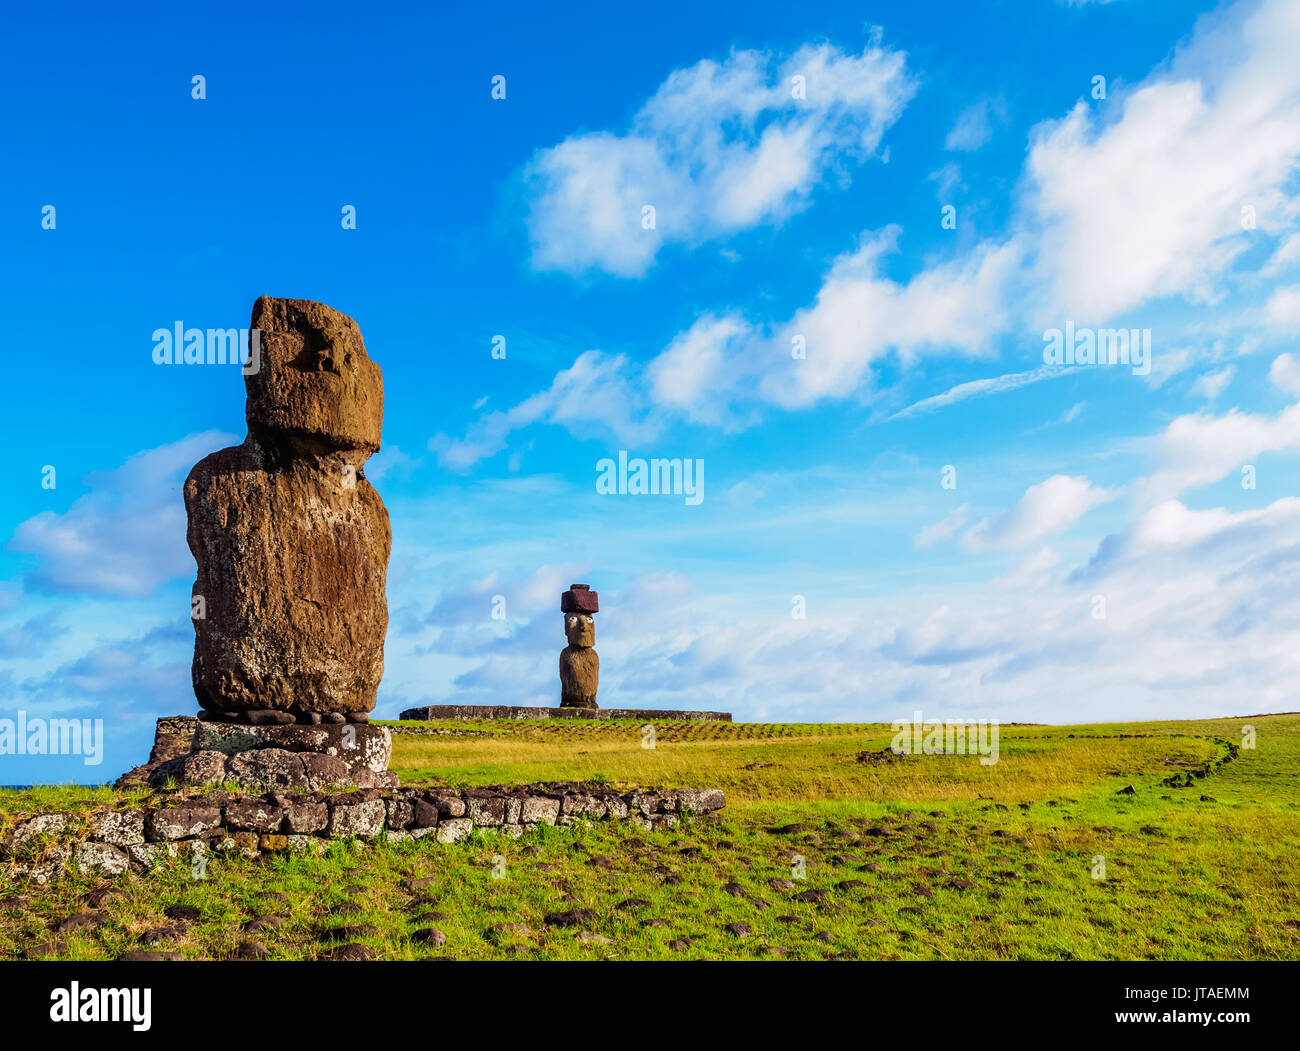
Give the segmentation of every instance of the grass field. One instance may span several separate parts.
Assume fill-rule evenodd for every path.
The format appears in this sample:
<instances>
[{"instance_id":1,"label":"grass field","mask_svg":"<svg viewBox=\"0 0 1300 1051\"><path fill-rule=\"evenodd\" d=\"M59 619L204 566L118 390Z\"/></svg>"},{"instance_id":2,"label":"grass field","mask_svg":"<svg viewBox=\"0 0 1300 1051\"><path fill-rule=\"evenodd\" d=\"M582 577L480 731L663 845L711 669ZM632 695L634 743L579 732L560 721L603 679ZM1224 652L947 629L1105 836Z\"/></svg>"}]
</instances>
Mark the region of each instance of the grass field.
<instances>
[{"instance_id":1,"label":"grass field","mask_svg":"<svg viewBox=\"0 0 1300 1051\"><path fill-rule=\"evenodd\" d=\"M981 765L975 756L892 756L888 726L669 723L656 726L654 749L643 748L640 724L599 721L403 724L448 734L398 733L392 766L405 783L486 784L564 779L668 787L720 787L729 803L719 815L655 833L619 822L540 830L515 841L488 833L454 845L337 843L322 857L211 860L201 880L180 860L149 877L93 878L70 875L43 889L0 877L0 958L114 958L128 951L154 949L196 958L324 959L341 943L366 946L374 958L537 959L787 958L796 959L1298 959L1300 948L1300 715L1069 727L1003 726L997 764ZM114 798L108 790L53 788L0 794L0 821L43 809L88 807ZM1254 747L1243 747L1245 726L1254 727Z\"/></svg>"}]
</instances>

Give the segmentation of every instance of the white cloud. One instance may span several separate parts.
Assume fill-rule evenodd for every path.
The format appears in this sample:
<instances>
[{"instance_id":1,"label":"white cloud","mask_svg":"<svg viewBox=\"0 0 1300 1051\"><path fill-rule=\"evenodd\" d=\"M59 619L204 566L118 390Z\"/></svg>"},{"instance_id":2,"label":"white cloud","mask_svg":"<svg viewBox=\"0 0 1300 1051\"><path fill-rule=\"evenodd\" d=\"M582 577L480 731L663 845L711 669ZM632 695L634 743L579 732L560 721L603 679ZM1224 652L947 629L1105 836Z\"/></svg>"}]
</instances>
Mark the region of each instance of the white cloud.
<instances>
[{"instance_id":1,"label":"white cloud","mask_svg":"<svg viewBox=\"0 0 1300 1051\"><path fill-rule=\"evenodd\" d=\"M802 207L820 181L847 161L860 162L875 151L885 130L895 121L915 90L902 54L872 43L857 56L828 45L806 45L784 61L760 51L735 51L721 62L706 60L672 73L635 116L627 135L600 132L576 135L534 155L524 175L532 199L528 221L535 267L577 272L595 268L621 276L643 275L665 243L693 245L762 224L778 222ZM643 226L643 207L655 208L655 228ZM803 77L805 98L795 98L794 77Z\"/></svg>"},{"instance_id":2,"label":"white cloud","mask_svg":"<svg viewBox=\"0 0 1300 1051\"><path fill-rule=\"evenodd\" d=\"M1048 536L1068 529L1093 508L1117 497L1117 492L1092 486L1087 478L1080 476L1054 475L1041 483L1030 486L1017 504L1002 514L983 520L965 534L963 541L970 549L1022 547Z\"/></svg>"},{"instance_id":3,"label":"white cloud","mask_svg":"<svg viewBox=\"0 0 1300 1051\"><path fill-rule=\"evenodd\" d=\"M550 387L507 410L490 412L473 422L462 440L439 434L429 440L429 449L437 454L442 465L462 471L506 448L513 431L541 422L566 426L575 437L586 438L611 434L623 442L632 444L655 437L659 429L653 421L638 418L639 397L632 384L634 368L623 354L609 356L595 349L582 353L571 367L557 373Z\"/></svg>"},{"instance_id":4,"label":"white cloud","mask_svg":"<svg viewBox=\"0 0 1300 1051\"><path fill-rule=\"evenodd\" d=\"M858 388L871 364L893 352L905 367L926 352L979 356L991 353L990 337L1006 325L1005 287L1020 263L1020 247L1014 243L982 245L963 260L929 267L904 284L880 275L882 256L894 249L899 229L893 226L864 238L857 249L835 260L812 305L798 311L775 335L776 346L785 349L783 365L766 373L758 390L767 401L789 408L810 406L825 398L846 398ZM791 360L788 350L795 335L806 340L807 360Z\"/></svg>"},{"instance_id":5,"label":"white cloud","mask_svg":"<svg viewBox=\"0 0 1300 1051\"><path fill-rule=\"evenodd\" d=\"M1251 242L1240 221L1243 202L1257 209L1261 231L1289 221L1296 210L1285 200L1283 185L1300 160L1300 68L1285 42L1300 29L1300 8L1273 0L1229 9L1204 23L1189 45L1139 86L1092 109L1082 102L1060 120L1045 122L1032 136L1013 233L1003 241L986 241L900 281L885 275L885 256L897 248L897 226L863 234L857 247L833 260L814 299L784 322L760 324L739 313L705 313L617 391L624 433L642 419L645 429L674 416L699 424L735 428L755 419L755 405L804 410L827 400L875 401L874 374L887 359L892 376L905 375L923 355L995 356L999 337L1020 327L1036 333L1045 317L1090 322L1169 295L1216 298L1224 271ZM721 132L696 126L686 114L740 113L744 122L766 113L779 89L763 77L764 63L748 52L675 73L638 117L657 130L649 154L660 158L660 137L680 152L716 141ZM502 434L528 422L535 408L526 403L507 414L492 414L475 424L462 444L440 438L447 462L470 463L502 445ZM906 416L1065 374L1036 368L969 382L916 402L895 415ZM1198 361L1186 345L1155 353L1146 382L1156 388ZM1300 325L1299 287L1275 292L1266 313L1276 327ZM605 240L566 218L572 237L602 253ZM1232 374L1223 369L1199 383L1206 397L1219 393ZM890 53L868 50L853 68L885 62ZM652 141L632 135L612 140L620 149ZM566 182L578 202L601 198ZM789 354L796 341L807 349L802 360ZM877 88L895 81L882 73L873 82Z\"/></svg>"},{"instance_id":6,"label":"white cloud","mask_svg":"<svg viewBox=\"0 0 1300 1051\"><path fill-rule=\"evenodd\" d=\"M692 422L717 425L728 417L726 402L713 396L715 391L736 386L742 372L753 368L744 362L744 345L753 338L753 329L743 318L735 314L722 317L703 315L687 330L679 334L673 341L647 368L651 396L656 403L681 414Z\"/></svg>"},{"instance_id":7,"label":"white cloud","mask_svg":"<svg viewBox=\"0 0 1300 1051\"><path fill-rule=\"evenodd\" d=\"M952 203L956 191L960 188L964 190L960 165L952 162L948 162L929 174L927 178L937 184L936 197L940 204L946 206Z\"/></svg>"},{"instance_id":8,"label":"white cloud","mask_svg":"<svg viewBox=\"0 0 1300 1051\"><path fill-rule=\"evenodd\" d=\"M813 304L767 332L737 314L703 315L642 369L620 354L612 357L594 349L583 354L570 369L558 373L550 387L510 409L484 414L471 424L463 440L438 434L428 443L444 465L463 470L506 447L510 433L537 422L564 423L575 435L590 436L594 423L627 443L655 438L668 414L697 423L737 428L753 421L752 412L741 416L736 406L748 401L794 408L852 396L870 365L891 352L907 365L923 354L986 355L992 334L1005 325L1003 289L1020 263L1018 244L986 244L960 263L935 265L904 284L879 276L880 258L894 249L899 229L891 227L864 238L858 248L834 261ZM797 344L805 349L803 359L791 355Z\"/></svg>"},{"instance_id":9,"label":"white cloud","mask_svg":"<svg viewBox=\"0 0 1300 1051\"><path fill-rule=\"evenodd\" d=\"M748 480L742 480L729 487L725 494L727 500L733 507L742 508L747 508L751 507L766 495L766 488L758 483Z\"/></svg>"},{"instance_id":10,"label":"white cloud","mask_svg":"<svg viewBox=\"0 0 1300 1051\"><path fill-rule=\"evenodd\" d=\"M1261 271L1263 276L1271 276L1291 268L1300 261L1300 231L1291 234L1279 245Z\"/></svg>"},{"instance_id":11,"label":"white cloud","mask_svg":"<svg viewBox=\"0 0 1300 1051\"><path fill-rule=\"evenodd\" d=\"M1236 408L1222 416L1200 413L1181 416L1172 421L1157 443L1158 470L1137 484L1140 503L1147 505L1162 503L1188 489L1194 489L1220 480L1262 454L1300 446L1300 404L1294 404L1273 417L1239 412Z\"/></svg>"},{"instance_id":12,"label":"white cloud","mask_svg":"<svg viewBox=\"0 0 1300 1051\"><path fill-rule=\"evenodd\" d=\"M1300 498L1287 497L1267 506L1233 513L1224 508L1190 509L1178 500L1167 500L1145 509L1127 529L1104 539L1088 566L1075 573L1080 580L1133 573L1140 565L1152 577L1197 573L1201 566L1231 558L1256 562L1258 567L1283 557L1294 563L1299 549L1290 550L1300 526Z\"/></svg>"},{"instance_id":13,"label":"white cloud","mask_svg":"<svg viewBox=\"0 0 1300 1051\"><path fill-rule=\"evenodd\" d=\"M1270 367L1269 378L1271 383L1285 392L1293 395L1300 396L1300 360L1290 353L1284 353L1275 358Z\"/></svg>"},{"instance_id":14,"label":"white cloud","mask_svg":"<svg viewBox=\"0 0 1300 1051\"><path fill-rule=\"evenodd\" d=\"M0 656L9 659L30 659L44 654L54 639L66 633L67 627L59 621L58 614L52 610L47 610L23 623L10 625L0 624Z\"/></svg>"},{"instance_id":15,"label":"white cloud","mask_svg":"<svg viewBox=\"0 0 1300 1051\"><path fill-rule=\"evenodd\" d=\"M407 627L418 635L430 626L445 628L464 625L476 630L506 628L558 608L559 596L572 582L580 580L591 568L587 562L544 564L525 577L507 578L495 570L482 578L444 589L427 613L416 614L414 620L408 619ZM504 617L495 621L490 616L496 595L504 599Z\"/></svg>"},{"instance_id":16,"label":"white cloud","mask_svg":"<svg viewBox=\"0 0 1300 1051\"><path fill-rule=\"evenodd\" d=\"M1251 511L1234 514L1223 508L1192 510L1176 500L1170 500L1151 508L1141 515L1126 537L1129 552L1133 554L1147 553L1158 547L1184 546L1195 543L1222 531L1229 526L1258 518L1263 512Z\"/></svg>"},{"instance_id":17,"label":"white cloud","mask_svg":"<svg viewBox=\"0 0 1300 1051\"><path fill-rule=\"evenodd\" d=\"M1059 556L1041 547L1006 577L961 587L946 583L941 596L900 597L844 616L825 616L805 629L752 615L737 623L720 624L706 617L683 616L695 638L677 641L664 686L706 682L715 703L748 718L886 719L909 716L918 707L930 717L955 716L1062 722L1233 715L1291 709L1300 660L1293 641L1300 626L1300 500L1288 499L1249 513L1164 511L1138 520L1123 558L1097 561L1081 579L1058 570ZM1094 617L1096 595L1106 598L1104 618ZM646 639L647 658L656 651L655 640Z\"/></svg>"},{"instance_id":18,"label":"white cloud","mask_svg":"<svg viewBox=\"0 0 1300 1051\"><path fill-rule=\"evenodd\" d=\"M754 401L790 408L808 407L826 399L844 399L856 393L873 363L892 353L906 366L924 354L984 355L991 351L990 336L1005 325L1004 289L1020 262L1020 247L1015 243L983 245L961 262L931 266L903 284L881 276L882 257L896 249L898 227L864 235L858 248L834 260L813 303L765 333L734 313L721 320L707 315L676 339L647 369L655 381L653 395L657 404L698 422L735 420L728 408L739 402Z\"/></svg>"},{"instance_id":19,"label":"white cloud","mask_svg":"<svg viewBox=\"0 0 1300 1051\"><path fill-rule=\"evenodd\" d=\"M1289 0L1265 0L1211 19L1188 47L1178 52L1168 70L1156 73L1127 94L1098 104L1095 111L1082 101L1064 119L1044 123L1034 134L1027 166L1026 202L1034 224L1043 231L1038 273L1049 289L1049 309L1087 323L1103 320L1153 298L1180 294L1208 300L1216 294L1215 278L1251 243L1242 223L1242 207L1254 207L1262 229L1284 210L1284 189L1300 155L1300 64L1295 61L1294 42L1300 32L1300 7Z\"/></svg>"},{"instance_id":20,"label":"white cloud","mask_svg":"<svg viewBox=\"0 0 1300 1051\"><path fill-rule=\"evenodd\" d=\"M938 409L960 401L1013 390L1045 380L1062 377L1075 370L1056 366L1042 366L1032 370L963 382L939 394L928 397L906 407L893 415L892 419L898 419Z\"/></svg>"},{"instance_id":21,"label":"white cloud","mask_svg":"<svg viewBox=\"0 0 1300 1051\"><path fill-rule=\"evenodd\" d=\"M1085 401L1076 403L1060 417L1054 422L1065 423L1073 422L1081 414L1087 403Z\"/></svg>"},{"instance_id":22,"label":"white cloud","mask_svg":"<svg viewBox=\"0 0 1300 1051\"><path fill-rule=\"evenodd\" d=\"M1266 321L1271 327L1288 332L1300 331L1300 286L1289 286L1276 289L1270 297L1265 308Z\"/></svg>"},{"instance_id":23,"label":"white cloud","mask_svg":"<svg viewBox=\"0 0 1300 1051\"><path fill-rule=\"evenodd\" d=\"M1174 376L1186 370L1192 364L1193 356L1190 348L1182 347L1152 354L1150 369L1145 378L1146 382L1154 388L1158 388Z\"/></svg>"},{"instance_id":24,"label":"white cloud","mask_svg":"<svg viewBox=\"0 0 1300 1051\"><path fill-rule=\"evenodd\" d=\"M969 519L969 504L963 503L950 514L938 522L922 528L914 539L915 546L919 548L927 548L941 541L950 539L964 528Z\"/></svg>"},{"instance_id":25,"label":"white cloud","mask_svg":"<svg viewBox=\"0 0 1300 1051\"><path fill-rule=\"evenodd\" d=\"M1230 365L1220 370L1202 375L1193 386L1194 391L1209 401L1215 401L1231 382L1235 374L1235 366Z\"/></svg>"},{"instance_id":26,"label":"white cloud","mask_svg":"<svg viewBox=\"0 0 1300 1051\"><path fill-rule=\"evenodd\" d=\"M968 151L977 150L989 141L993 134L995 126L1005 121L1005 106L1002 99L980 99L962 111L954 125L945 138L944 146L945 150Z\"/></svg>"},{"instance_id":27,"label":"white cloud","mask_svg":"<svg viewBox=\"0 0 1300 1051\"><path fill-rule=\"evenodd\" d=\"M39 590L139 596L149 594L170 578L194 573L194 562L186 544L186 521L181 486L191 467L206 454L239 440L231 435L209 430L135 455L115 470L91 474L85 479L92 491L74 501L66 512L44 511L19 524L9 543L10 550L35 555L40 565L25 576L27 586Z\"/></svg>"},{"instance_id":28,"label":"white cloud","mask_svg":"<svg viewBox=\"0 0 1300 1051\"><path fill-rule=\"evenodd\" d=\"M1051 575L1061 561L1061 555L1049 546L1044 545L1026 558L1017 566L1005 574L995 579L994 584L1005 590L1011 590L1037 588L1049 583Z\"/></svg>"},{"instance_id":29,"label":"white cloud","mask_svg":"<svg viewBox=\"0 0 1300 1051\"><path fill-rule=\"evenodd\" d=\"M870 565L865 571L880 583L867 594L833 557L808 566L807 543L796 544L793 565L782 537L808 536L809 518L783 516L782 496L832 488L826 474L812 467L797 479L757 478L768 494L744 520L741 541L746 550L765 522L781 554L769 548L745 582L711 573L696 583L674 574L653 574L618 587L612 566L641 575L655 564L646 551L646 523L605 519L589 571L532 572L550 550L564 550L561 530L544 522L526 555L468 537L450 548L442 535L426 576L395 584L426 613L433 593L445 617L389 639L386 711L393 713L421 698L498 701L503 690L522 702L556 703L555 652L564 644L552 616L557 590L584 579L603 592L597 643L602 659L602 704L636 707L678 707L683 689L706 693L710 704L745 719L867 720L906 717L919 705L926 713L1056 722L1209 716L1294 708L1294 683L1300 670L1300 499L1246 511L1141 508L1131 523L1098 544L1092 563L1077 567L1040 541L1011 549L1013 568L991 580L956 564L945 574L905 574ZM869 519L885 530L905 518L912 499L900 491L896 508L868 498L872 517L818 507L858 537ZM1030 513L1032 500L1019 501L1023 519L1057 527L1101 492L1078 478L1072 505ZM494 632L486 614L492 593L509 595L510 622ZM810 602L807 622L789 616L790 568ZM1092 615L1097 594L1106 599L1105 619ZM527 494L512 489L512 507L527 507ZM1088 528L1099 516L1079 518L1070 535ZM737 518L727 513L716 526L735 531ZM458 573L467 581L444 590L441 581ZM398 593L393 593L394 624L403 624ZM898 465L899 475L915 477L916 464ZM590 534L579 518L566 532ZM528 584L534 598L515 599ZM865 474L882 472L874 460Z\"/></svg>"}]
</instances>

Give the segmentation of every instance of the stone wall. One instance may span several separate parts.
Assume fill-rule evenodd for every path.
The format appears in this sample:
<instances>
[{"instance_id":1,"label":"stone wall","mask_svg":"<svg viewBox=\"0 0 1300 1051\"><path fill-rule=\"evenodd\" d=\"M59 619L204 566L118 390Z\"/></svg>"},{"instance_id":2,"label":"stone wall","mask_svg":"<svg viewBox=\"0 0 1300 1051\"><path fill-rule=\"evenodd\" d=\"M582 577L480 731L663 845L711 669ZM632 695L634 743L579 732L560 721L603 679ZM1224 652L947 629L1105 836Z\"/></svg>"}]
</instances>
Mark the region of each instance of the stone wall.
<instances>
[{"instance_id":1,"label":"stone wall","mask_svg":"<svg viewBox=\"0 0 1300 1051\"><path fill-rule=\"evenodd\" d=\"M251 858L287 851L326 850L330 839L409 841L427 839L449 844L481 831L517 837L540 825L565 826L600 820L631 820L647 830L675 826L682 816L707 814L725 807L725 796L719 789L634 790L620 793L603 786L570 782L463 789L440 788L368 789L345 793L274 791L259 795L238 795L220 791L188 795L182 792L155 793L133 808L82 813L45 813L15 820L0 834L0 860L10 876L46 884L71 867L81 872L113 876L129 871L147 873L164 858L233 852Z\"/></svg>"}]
</instances>

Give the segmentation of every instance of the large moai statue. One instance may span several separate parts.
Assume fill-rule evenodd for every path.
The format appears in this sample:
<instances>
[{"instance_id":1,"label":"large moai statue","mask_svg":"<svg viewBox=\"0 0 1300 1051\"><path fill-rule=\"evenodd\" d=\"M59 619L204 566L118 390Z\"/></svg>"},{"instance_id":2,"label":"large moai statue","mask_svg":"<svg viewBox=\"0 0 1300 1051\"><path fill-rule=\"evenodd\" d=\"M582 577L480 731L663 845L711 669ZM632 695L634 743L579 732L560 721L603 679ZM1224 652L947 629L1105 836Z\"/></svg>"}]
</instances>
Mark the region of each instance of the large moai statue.
<instances>
[{"instance_id":1,"label":"large moai statue","mask_svg":"<svg viewBox=\"0 0 1300 1051\"><path fill-rule=\"evenodd\" d=\"M253 747L337 753L339 743L322 733L332 724L368 722L382 674L387 617L385 579L392 538L387 511L362 468L380 446L384 394L380 367L369 358L355 320L327 306L309 301L260 297L253 307L251 327L260 337L260 364L246 375L247 436L243 444L208 455L191 470L184 487L189 546L195 558L193 686L201 709L195 749L218 749L232 754ZM391 738L378 727L334 727L353 747L361 730L371 769L379 763L374 749L391 751Z\"/></svg>"},{"instance_id":2,"label":"large moai statue","mask_svg":"<svg viewBox=\"0 0 1300 1051\"><path fill-rule=\"evenodd\" d=\"M569 644L561 652L559 666L561 685L561 707L592 709L598 708L596 699L599 673L599 658L594 648L594 615L598 610L598 593L583 584L573 584L570 589L562 594L561 602L566 638Z\"/></svg>"}]
</instances>

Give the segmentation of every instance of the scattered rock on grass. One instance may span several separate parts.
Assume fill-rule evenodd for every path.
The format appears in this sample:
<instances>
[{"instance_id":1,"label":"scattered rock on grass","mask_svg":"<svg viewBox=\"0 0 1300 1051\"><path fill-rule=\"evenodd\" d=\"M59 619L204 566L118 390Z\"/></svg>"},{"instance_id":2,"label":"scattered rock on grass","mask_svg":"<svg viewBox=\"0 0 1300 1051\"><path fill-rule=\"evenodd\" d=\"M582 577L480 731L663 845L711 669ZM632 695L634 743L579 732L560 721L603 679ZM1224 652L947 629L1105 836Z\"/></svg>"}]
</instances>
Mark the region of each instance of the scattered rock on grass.
<instances>
[{"instance_id":1,"label":"scattered rock on grass","mask_svg":"<svg viewBox=\"0 0 1300 1051\"><path fill-rule=\"evenodd\" d=\"M164 943L175 940L184 935L187 925L179 922L148 929L139 936L140 943L151 948L156 948Z\"/></svg>"},{"instance_id":2,"label":"scattered rock on grass","mask_svg":"<svg viewBox=\"0 0 1300 1051\"><path fill-rule=\"evenodd\" d=\"M549 914L545 918L545 925L552 926L569 927L586 925L595 922L597 918L596 912L591 909L570 909Z\"/></svg>"},{"instance_id":3,"label":"scattered rock on grass","mask_svg":"<svg viewBox=\"0 0 1300 1051\"><path fill-rule=\"evenodd\" d=\"M377 955L373 949L361 944L352 943L340 945L331 950L324 958L330 960L338 962L369 962L376 959Z\"/></svg>"},{"instance_id":4,"label":"scattered rock on grass","mask_svg":"<svg viewBox=\"0 0 1300 1051\"><path fill-rule=\"evenodd\" d=\"M129 962L177 962L185 960L184 954L177 952L151 951L137 950L124 953L117 957L118 961Z\"/></svg>"}]
</instances>

